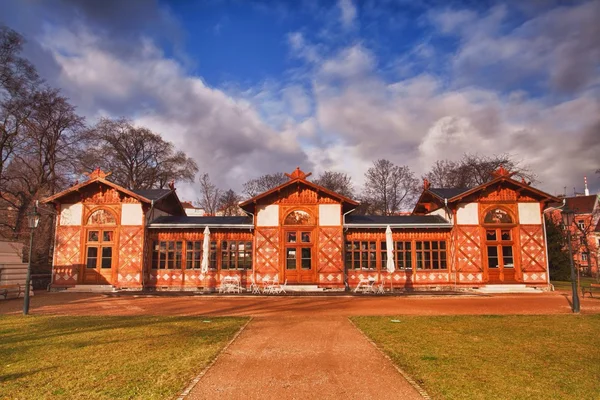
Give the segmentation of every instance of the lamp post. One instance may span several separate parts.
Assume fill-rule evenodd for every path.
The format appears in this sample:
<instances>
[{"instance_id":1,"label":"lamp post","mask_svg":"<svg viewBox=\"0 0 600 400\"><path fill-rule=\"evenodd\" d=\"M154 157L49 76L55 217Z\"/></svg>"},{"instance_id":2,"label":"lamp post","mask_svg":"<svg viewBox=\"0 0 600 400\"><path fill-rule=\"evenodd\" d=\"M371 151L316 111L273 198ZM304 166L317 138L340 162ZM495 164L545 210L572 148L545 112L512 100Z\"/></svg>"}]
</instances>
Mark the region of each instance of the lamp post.
<instances>
[{"instance_id":1,"label":"lamp post","mask_svg":"<svg viewBox=\"0 0 600 400\"><path fill-rule=\"evenodd\" d=\"M30 237L29 258L25 286L24 300L23 309L23 314L28 316L29 310L30 297L31 275L31 266L33 243L34 231L37 227L39 223L40 216L37 211L38 205L37 199L34 204L34 208L32 213L28 215L28 225L30 229Z\"/></svg>"},{"instance_id":2,"label":"lamp post","mask_svg":"<svg viewBox=\"0 0 600 400\"><path fill-rule=\"evenodd\" d=\"M577 289L575 269L574 264L571 243L571 227L573 223L575 213L573 212L575 211L565 208L561 211L563 223L567 230L567 241L569 252L569 258L571 270L572 296L572 311L575 313L579 313L580 309L580 305L579 300Z\"/></svg>"}]
</instances>

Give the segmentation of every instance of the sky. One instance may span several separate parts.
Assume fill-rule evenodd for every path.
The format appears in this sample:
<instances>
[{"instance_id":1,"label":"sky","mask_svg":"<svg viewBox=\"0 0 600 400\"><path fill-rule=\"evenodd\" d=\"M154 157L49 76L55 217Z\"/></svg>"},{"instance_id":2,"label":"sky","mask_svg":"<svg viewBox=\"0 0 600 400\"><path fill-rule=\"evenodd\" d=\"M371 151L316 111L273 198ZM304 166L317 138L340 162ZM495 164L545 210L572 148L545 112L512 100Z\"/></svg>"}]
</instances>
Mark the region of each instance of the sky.
<instances>
[{"instance_id":1,"label":"sky","mask_svg":"<svg viewBox=\"0 0 600 400\"><path fill-rule=\"evenodd\" d=\"M366 170L381 157L410 168L420 178L439 159L459 160L465 152L491 156L509 153L536 172L540 188L554 194L583 190L583 177L587 175L592 194L600 190L600 117L600 1L515 1L351 0L325 1L207 0L203 1L165 0L3 0L0 4L0 22L21 33L27 40L24 53L50 85L60 88L91 125L101 117L126 117L157 132L185 152L222 188L240 190L243 182L266 173L290 172L297 167L317 175L326 170L347 172L360 190ZM181 200L196 200L197 184L178 184Z\"/></svg>"}]
</instances>

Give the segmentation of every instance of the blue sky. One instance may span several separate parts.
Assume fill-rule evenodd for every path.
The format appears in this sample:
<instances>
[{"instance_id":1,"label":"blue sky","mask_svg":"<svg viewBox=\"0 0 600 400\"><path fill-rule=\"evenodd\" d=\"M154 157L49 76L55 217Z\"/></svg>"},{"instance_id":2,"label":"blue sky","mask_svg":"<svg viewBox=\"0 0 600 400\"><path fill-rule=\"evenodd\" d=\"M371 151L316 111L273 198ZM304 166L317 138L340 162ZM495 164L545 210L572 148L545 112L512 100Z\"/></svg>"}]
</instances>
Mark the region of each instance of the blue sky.
<instances>
[{"instance_id":1,"label":"blue sky","mask_svg":"<svg viewBox=\"0 0 600 400\"><path fill-rule=\"evenodd\" d=\"M540 187L552 193L582 189L585 174L593 192L600 189L600 175L594 173L600 162L600 1L544 2L363 0L300 0L292 2L225 0L187 1L132 0L128 1L10 0L0 3L0 21L23 34L28 41L25 52L50 84L61 88L91 124L101 116L125 116L162 134L195 159L223 188L239 189L244 181L264 173L293 170L297 166L317 174L325 170L349 172L360 190L365 170L379 157L410 167L418 176L427 171L436 159L459 159L465 151L489 155L511 153L538 173ZM196 193L193 184L180 189L181 197L193 199Z\"/></svg>"}]
</instances>

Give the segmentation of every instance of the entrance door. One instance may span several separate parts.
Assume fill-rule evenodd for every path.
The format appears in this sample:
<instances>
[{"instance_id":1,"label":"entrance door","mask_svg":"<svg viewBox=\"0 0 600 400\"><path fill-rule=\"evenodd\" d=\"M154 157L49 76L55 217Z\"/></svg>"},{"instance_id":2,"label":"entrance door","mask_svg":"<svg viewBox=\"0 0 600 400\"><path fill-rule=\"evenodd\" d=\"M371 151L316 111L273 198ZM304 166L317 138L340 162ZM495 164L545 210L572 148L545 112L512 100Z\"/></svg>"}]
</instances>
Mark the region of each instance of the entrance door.
<instances>
[{"instance_id":1,"label":"entrance door","mask_svg":"<svg viewBox=\"0 0 600 400\"><path fill-rule=\"evenodd\" d=\"M114 230L91 229L87 231L85 261L84 283L91 284L112 284L112 270L114 254Z\"/></svg>"},{"instance_id":2,"label":"entrance door","mask_svg":"<svg viewBox=\"0 0 600 400\"><path fill-rule=\"evenodd\" d=\"M313 232L309 230L287 230L285 233L285 275L284 279L287 279L288 283L294 284L311 283L315 283L315 271L313 265L314 251L313 238Z\"/></svg>"},{"instance_id":3,"label":"entrance door","mask_svg":"<svg viewBox=\"0 0 600 400\"><path fill-rule=\"evenodd\" d=\"M496 228L498 229L486 229L486 244L488 272L488 283L515 283L515 267L514 256L513 233L512 229Z\"/></svg>"}]
</instances>

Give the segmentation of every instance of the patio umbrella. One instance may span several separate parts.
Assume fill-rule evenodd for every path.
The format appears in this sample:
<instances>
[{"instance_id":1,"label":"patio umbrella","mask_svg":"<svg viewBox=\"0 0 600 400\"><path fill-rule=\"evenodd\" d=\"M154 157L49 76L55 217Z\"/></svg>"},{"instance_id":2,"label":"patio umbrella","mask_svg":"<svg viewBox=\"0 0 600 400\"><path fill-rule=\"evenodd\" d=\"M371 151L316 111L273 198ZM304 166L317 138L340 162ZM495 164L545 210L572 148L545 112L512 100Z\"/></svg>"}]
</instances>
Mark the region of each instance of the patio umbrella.
<instances>
[{"instance_id":1,"label":"patio umbrella","mask_svg":"<svg viewBox=\"0 0 600 400\"><path fill-rule=\"evenodd\" d=\"M389 225L388 225L385 232L386 238L387 260L386 267L387 271L390 275L391 284L391 288L393 291L393 280L392 275L395 270L394 249L394 243L392 235L392 231Z\"/></svg>"},{"instance_id":2,"label":"patio umbrella","mask_svg":"<svg viewBox=\"0 0 600 400\"><path fill-rule=\"evenodd\" d=\"M207 225L204 230L203 247L202 249L203 251L201 263L201 273L206 276L208 272L209 266L209 260L210 250L209 246L210 244L210 230Z\"/></svg>"}]
</instances>

